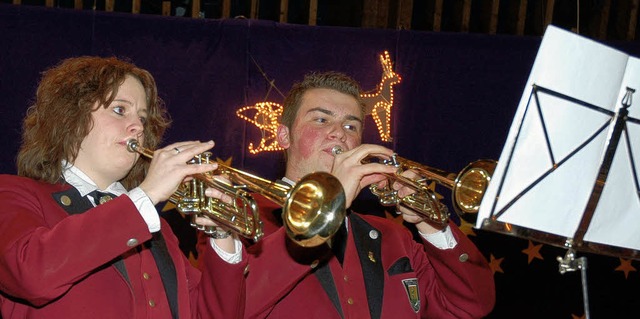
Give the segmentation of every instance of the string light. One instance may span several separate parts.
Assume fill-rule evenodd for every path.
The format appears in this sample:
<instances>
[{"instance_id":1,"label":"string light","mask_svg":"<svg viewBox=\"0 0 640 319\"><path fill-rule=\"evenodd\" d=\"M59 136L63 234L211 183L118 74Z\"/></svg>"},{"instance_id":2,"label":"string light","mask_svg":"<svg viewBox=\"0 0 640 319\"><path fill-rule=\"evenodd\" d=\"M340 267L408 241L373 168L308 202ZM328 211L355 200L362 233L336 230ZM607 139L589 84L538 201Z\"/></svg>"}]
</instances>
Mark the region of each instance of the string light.
<instances>
[{"instance_id":1,"label":"string light","mask_svg":"<svg viewBox=\"0 0 640 319\"><path fill-rule=\"evenodd\" d=\"M283 149L278 143L276 139L277 130L279 125L278 119L282 113L282 105L274 102L259 102L252 106L246 106L241 108L236 111L237 116L255 125L262 132L262 137L258 146L254 146L253 142L249 142L248 149L251 154L256 154L265 151L267 152L283 150ZM251 116L252 111L256 112Z\"/></svg>"},{"instance_id":2,"label":"string light","mask_svg":"<svg viewBox=\"0 0 640 319\"><path fill-rule=\"evenodd\" d=\"M393 86L401 81L401 76L393 71L393 65L388 51L384 51L380 56L380 62L383 70L381 80L374 90L362 94L361 96L365 104L365 115L371 115L375 123L382 141L387 142L392 140L390 127L391 119L391 110L394 100ZM253 124L260 130L262 137L257 147L253 142L249 142L248 149L251 154L256 154L262 152L269 152L283 150L276 140L277 131L279 124L278 120L282 113L283 106L274 102L259 102L254 105L244 106L236 111L237 116L246 121Z\"/></svg>"},{"instance_id":3,"label":"string light","mask_svg":"<svg viewBox=\"0 0 640 319\"><path fill-rule=\"evenodd\" d=\"M371 114L377 128L382 141L387 142L392 140L390 127L391 119L391 109L393 106L394 99L393 86L401 81L401 76L393 71L393 65L388 51L384 51L380 56L380 60L383 70L382 79L374 91L367 93L361 95L366 106L365 114Z\"/></svg>"}]
</instances>

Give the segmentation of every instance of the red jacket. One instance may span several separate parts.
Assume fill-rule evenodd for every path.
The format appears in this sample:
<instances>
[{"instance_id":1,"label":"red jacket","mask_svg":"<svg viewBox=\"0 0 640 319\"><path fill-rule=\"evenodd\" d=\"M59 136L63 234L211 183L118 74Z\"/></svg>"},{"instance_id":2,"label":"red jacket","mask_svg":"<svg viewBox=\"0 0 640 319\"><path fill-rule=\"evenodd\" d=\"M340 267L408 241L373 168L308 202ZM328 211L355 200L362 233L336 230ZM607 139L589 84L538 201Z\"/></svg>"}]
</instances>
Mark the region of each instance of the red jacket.
<instances>
[{"instance_id":1,"label":"red jacket","mask_svg":"<svg viewBox=\"0 0 640 319\"><path fill-rule=\"evenodd\" d=\"M203 272L192 267L179 248L177 239L166 222L162 220L161 232L166 244L165 257L171 260L168 281L161 280L150 245L155 245L146 224L128 196L121 196L85 212L87 202L77 191L66 184L48 184L17 176L0 175L0 201L2 208L0 215L0 316L5 319L14 318L170 318L169 298L176 304L179 318L237 318L242 316L244 305L244 273L246 262L231 265L221 260L211 248L202 257L199 264L207 266ZM171 286L171 281L174 287L171 294L165 294L162 284Z\"/></svg>"},{"instance_id":2,"label":"red jacket","mask_svg":"<svg viewBox=\"0 0 640 319\"><path fill-rule=\"evenodd\" d=\"M473 244L453 223L451 227L458 243L454 249L441 250L425 242L421 244L415 241L407 228L382 218L354 213L350 214L348 237L343 267L326 247L301 249L287 239L283 228L275 228L272 212L261 210L266 233L276 230L249 249L251 269L247 278L247 305L245 318L341 318L340 310L345 318L479 318L488 314L495 304L495 292L493 275L485 259ZM260 208L267 207L264 202L260 201Z\"/></svg>"}]
</instances>

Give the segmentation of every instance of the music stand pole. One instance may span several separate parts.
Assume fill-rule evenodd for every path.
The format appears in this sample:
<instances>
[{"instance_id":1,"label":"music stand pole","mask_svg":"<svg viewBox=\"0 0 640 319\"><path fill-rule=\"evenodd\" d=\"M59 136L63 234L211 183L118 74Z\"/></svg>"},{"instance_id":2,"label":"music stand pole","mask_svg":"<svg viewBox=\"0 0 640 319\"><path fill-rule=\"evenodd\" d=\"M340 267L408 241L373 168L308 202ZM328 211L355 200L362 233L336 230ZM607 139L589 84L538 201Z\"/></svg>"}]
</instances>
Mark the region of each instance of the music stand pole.
<instances>
[{"instance_id":1,"label":"music stand pole","mask_svg":"<svg viewBox=\"0 0 640 319\"><path fill-rule=\"evenodd\" d=\"M590 319L589 302L588 296L587 275L587 261L586 257L575 258L576 254L573 248L573 241L570 239L568 239L565 245L568 249L564 257L557 257L557 261L559 262L559 270L560 274L564 274L570 271L575 271L579 269L581 270L581 279L583 299L583 305L585 313L585 318Z\"/></svg>"}]
</instances>

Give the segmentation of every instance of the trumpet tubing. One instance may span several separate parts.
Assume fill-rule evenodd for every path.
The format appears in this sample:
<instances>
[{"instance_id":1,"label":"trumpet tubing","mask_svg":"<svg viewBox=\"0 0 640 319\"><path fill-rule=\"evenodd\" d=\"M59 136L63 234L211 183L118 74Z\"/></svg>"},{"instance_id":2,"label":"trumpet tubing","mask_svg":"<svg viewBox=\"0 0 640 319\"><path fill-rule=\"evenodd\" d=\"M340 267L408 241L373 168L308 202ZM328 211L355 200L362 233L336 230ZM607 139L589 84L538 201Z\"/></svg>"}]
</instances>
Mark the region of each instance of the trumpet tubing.
<instances>
[{"instance_id":1,"label":"trumpet tubing","mask_svg":"<svg viewBox=\"0 0 640 319\"><path fill-rule=\"evenodd\" d=\"M371 192L378 197L382 205L389 206L401 205L412 209L430 221L443 225L447 223L450 216L447 206L441 203L436 194L429 186L432 181L450 189L452 193L452 202L455 212L463 218L478 212L483 197L497 164L496 160L482 159L470 163L461 171L457 174L448 172L412 161L393 154L390 158L386 159L371 155L364 158L363 163L377 162L396 167L397 171L392 174L384 174L388 180L387 186L379 189L375 184L370 186ZM400 198L397 193L392 187L395 182L399 183L414 190L413 194ZM407 171L412 171L418 177L412 178L401 175ZM338 145L331 150L336 155L343 151Z\"/></svg>"},{"instance_id":2,"label":"trumpet tubing","mask_svg":"<svg viewBox=\"0 0 640 319\"><path fill-rule=\"evenodd\" d=\"M191 216L191 226L203 231L208 234L214 233L217 227L199 225L194 222L197 217L205 217L211 219L219 225L241 236L257 241L263 237L262 223L259 217L258 207L254 199L244 190L236 187L232 184L215 178L217 170L194 175L192 180L182 183L169 199L171 203L175 204L178 211ZM136 152L150 159L153 159L153 151L140 146L137 140L132 139L127 142L127 147L130 152ZM208 188L214 188L233 199L230 204L218 199L206 196L204 191ZM210 163L212 153L206 152L196 156L187 163L191 164L197 164Z\"/></svg>"},{"instance_id":3,"label":"trumpet tubing","mask_svg":"<svg viewBox=\"0 0 640 319\"><path fill-rule=\"evenodd\" d=\"M212 232L216 229L195 224L195 217L204 216L240 235L257 240L263 236L262 223L259 218L258 206L249 192L258 193L275 203L283 207L283 219L287 235L298 245L309 247L321 245L333 236L342 223L346 214L344 191L340 182L332 174L319 172L304 176L294 187L270 181L218 162L218 170L195 175L191 181L181 184L176 192L169 199L179 211L192 216L191 225L206 232ZM133 139L127 142L129 151L139 153L149 158L153 158L153 152L140 146L137 140ZM205 196L204 192L208 187L217 189L233 199L230 204L215 198ZM193 158L188 164L210 163L212 153L206 152ZM225 175L230 181L216 180L215 175Z\"/></svg>"}]
</instances>

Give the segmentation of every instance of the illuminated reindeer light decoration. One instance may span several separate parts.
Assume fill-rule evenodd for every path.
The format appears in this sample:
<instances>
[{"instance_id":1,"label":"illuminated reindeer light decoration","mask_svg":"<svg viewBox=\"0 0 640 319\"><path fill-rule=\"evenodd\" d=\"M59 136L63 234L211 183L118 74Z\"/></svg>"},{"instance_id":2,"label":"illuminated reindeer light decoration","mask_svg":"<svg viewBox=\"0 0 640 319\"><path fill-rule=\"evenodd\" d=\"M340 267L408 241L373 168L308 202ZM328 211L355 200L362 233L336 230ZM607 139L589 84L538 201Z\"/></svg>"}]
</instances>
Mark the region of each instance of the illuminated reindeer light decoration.
<instances>
[{"instance_id":1,"label":"illuminated reindeer light decoration","mask_svg":"<svg viewBox=\"0 0 640 319\"><path fill-rule=\"evenodd\" d=\"M251 154L256 154L265 151L274 151L283 150L277 142L276 137L277 129L279 124L278 120L282 113L282 105L272 102L259 102L252 106L246 106L236 111L237 116L254 125L262 132L262 138L257 148L253 142L249 142L248 149Z\"/></svg>"},{"instance_id":2,"label":"illuminated reindeer light decoration","mask_svg":"<svg viewBox=\"0 0 640 319\"><path fill-rule=\"evenodd\" d=\"M381 80L375 90L361 95L365 104L365 115L371 115L378 129L382 141L387 142L391 141L390 125L391 119L391 109L393 105L393 86L401 81L400 75L396 74L393 70L392 62L388 51L384 51L380 56L380 60L383 71ZM267 152L283 150L277 142L276 136L279 123L278 120L282 113L282 106L277 102L259 102L253 105L245 106L236 111L236 115L247 122L251 123L259 129L262 134L261 140L257 146L251 141L248 146L250 154L256 154L265 151ZM271 81L263 74L272 87L276 89L273 81Z\"/></svg>"},{"instance_id":3,"label":"illuminated reindeer light decoration","mask_svg":"<svg viewBox=\"0 0 640 319\"><path fill-rule=\"evenodd\" d=\"M384 51L380 56L380 60L383 70L382 78L375 91L366 93L361 95L366 106L365 110L365 114L371 114L374 121L377 127L382 141L387 142L392 140L390 127L391 117L391 109L393 105L393 86L401 82L401 77L393 71L393 66L388 51Z\"/></svg>"}]
</instances>

